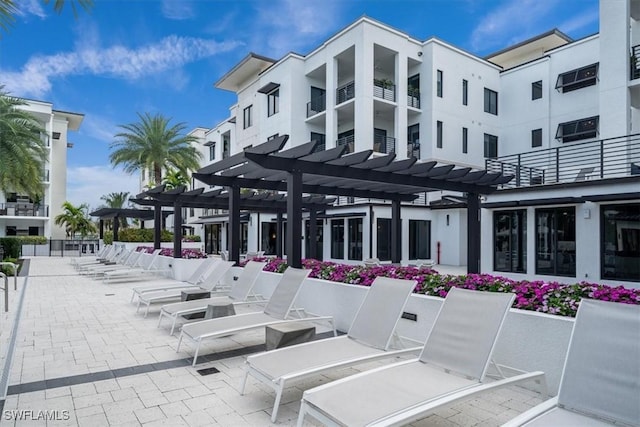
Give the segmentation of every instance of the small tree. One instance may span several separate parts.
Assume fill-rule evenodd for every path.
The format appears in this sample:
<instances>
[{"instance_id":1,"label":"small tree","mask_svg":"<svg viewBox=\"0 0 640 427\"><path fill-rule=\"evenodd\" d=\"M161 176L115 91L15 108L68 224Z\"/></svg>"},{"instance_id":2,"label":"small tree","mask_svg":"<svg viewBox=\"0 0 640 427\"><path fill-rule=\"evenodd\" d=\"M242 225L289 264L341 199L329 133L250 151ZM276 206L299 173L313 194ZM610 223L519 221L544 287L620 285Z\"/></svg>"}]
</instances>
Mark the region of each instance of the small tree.
<instances>
[{"instance_id":1,"label":"small tree","mask_svg":"<svg viewBox=\"0 0 640 427\"><path fill-rule=\"evenodd\" d=\"M54 219L54 223L60 226L64 226L67 237L74 238L77 232L83 237L96 233L97 230L95 224L90 219L87 213L88 205L82 204L77 207L67 201L62 204L64 212L58 215Z\"/></svg>"}]
</instances>

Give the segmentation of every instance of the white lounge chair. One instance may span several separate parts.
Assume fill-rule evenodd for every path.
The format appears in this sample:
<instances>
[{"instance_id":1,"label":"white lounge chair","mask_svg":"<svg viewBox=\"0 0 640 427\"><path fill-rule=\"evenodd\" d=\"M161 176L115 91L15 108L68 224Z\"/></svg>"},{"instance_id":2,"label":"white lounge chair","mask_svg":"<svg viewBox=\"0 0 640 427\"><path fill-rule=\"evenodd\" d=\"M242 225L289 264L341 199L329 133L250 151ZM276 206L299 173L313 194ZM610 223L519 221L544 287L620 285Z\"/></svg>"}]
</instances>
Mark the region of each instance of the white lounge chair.
<instances>
[{"instance_id":1,"label":"white lounge chair","mask_svg":"<svg viewBox=\"0 0 640 427\"><path fill-rule=\"evenodd\" d=\"M485 391L527 380L545 380L542 372L529 373L494 382L485 382L485 376L499 332L514 298L513 294L472 291L452 288L444 302L431 330L419 358L374 369L305 391L303 396L297 425L302 426L305 415L309 414L326 425L370 426L393 425L405 425L425 416L436 408L456 402Z\"/></svg>"},{"instance_id":2,"label":"white lounge chair","mask_svg":"<svg viewBox=\"0 0 640 427\"><path fill-rule=\"evenodd\" d=\"M368 258L363 261L363 263L365 266L366 267L373 267L380 266L381 264L380 260L377 258Z\"/></svg>"},{"instance_id":3,"label":"white lounge chair","mask_svg":"<svg viewBox=\"0 0 640 427\"><path fill-rule=\"evenodd\" d=\"M104 264L110 262L114 262L114 259L118 256L122 256L124 249L125 248L112 246L105 253L105 254L102 258L79 260L73 264L74 268L80 272L84 269L93 267Z\"/></svg>"},{"instance_id":4,"label":"white lounge chair","mask_svg":"<svg viewBox=\"0 0 640 427\"><path fill-rule=\"evenodd\" d=\"M82 275L91 275L100 270L117 268L118 267L123 268L125 261L132 255L132 251L122 248L105 259L99 262L86 264L77 265L77 271Z\"/></svg>"},{"instance_id":5,"label":"white lounge chair","mask_svg":"<svg viewBox=\"0 0 640 427\"><path fill-rule=\"evenodd\" d=\"M132 290L131 302L133 302L136 296L144 293L164 290L194 287L205 281L205 279L210 273L213 268L221 259L216 258L207 258L202 260L197 269L193 272L191 276L184 281L172 281L161 283L156 283L152 285L147 285L134 287Z\"/></svg>"},{"instance_id":6,"label":"white lounge chair","mask_svg":"<svg viewBox=\"0 0 640 427\"><path fill-rule=\"evenodd\" d=\"M172 271L170 268L166 269L157 268L155 265L159 257L160 249L155 249L149 258L142 258L137 268L130 268L108 271L103 276L103 283L108 283L114 280L127 280L127 281L144 279L150 275L158 275L163 274L167 276L171 275Z\"/></svg>"},{"instance_id":7,"label":"white lounge chair","mask_svg":"<svg viewBox=\"0 0 640 427\"><path fill-rule=\"evenodd\" d=\"M269 325L285 323L299 320L303 317L292 319L290 313L301 286L311 270L289 267L283 274L263 312L246 313L206 320L185 325L182 327L176 352L179 352L182 341L185 337L194 342L196 346L193 362L194 367L196 363L201 343L205 340L231 335L237 333L265 327ZM336 336L335 328L332 316L322 316L308 315L304 320L324 320L329 321ZM296 311L300 317L302 314L300 309Z\"/></svg>"},{"instance_id":8,"label":"white lounge chair","mask_svg":"<svg viewBox=\"0 0 640 427\"><path fill-rule=\"evenodd\" d=\"M542 403L508 422L505 426L512 427L524 425L529 426L640 426L640 305L634 305L583 299L580 304L570 342L559 390L558 396Z\"/></svg>"},{"instance_id":9,"label":"white lounge chair","mask_svg":"<svg viewBox=\"0 0 640 427\"><path fill-rule=\"evenodd\" d=\"M142 304L146 306L144 317L147 317L151 304L168 303L181 300L182 291L186 288L173 289L163 290L159 290L152 292L143 293L138 295L137 312ZM230 261L221 261L216 263L210 274L208 275L207 280L196 287L203 291L213 292L218 284L225 278L225 276L234 263Z\"/></svg>"},{"instance_id":10,"label":"white lounge chair","mask_svg":"<svg viewBox=\"0 0 640 427\"><path fill-rule=\"evenodd\" d=\"M102 267L98 267L87 271L86 274L93 278L97 278L103 275L109 271L125 269L130 268L137 268L142 259L142 252L131 250L133 251L128 251L128 255L124 257L122 261L115 264L110 265L106 265Z\"/></svg>"},{"instance_id":11,"label":"white lounge chair","mask_svg":"<svg viewBox=\"0 0 640 427\"><path fill-rule=\"evenodd\" d=\"M173 335L178 317L206 311L208 305L214 303L221 304L227 302L230 304L246 302L252 297L253 302L260 300L255 294L251 295L252 290L267 262L258 262L250 261L245 266L239 275L235 285L231 286L231 293L227 296L207 298L162 305L157 326L160 327L163 317L168 317L172 319L172 323L170 335ZM220 263L227 263L233 265L233 261L220 261Z\"/></svg>"},{"instance_id":12,"label":"white lounge chair","mask_svg":"<svg viewBox=\"0 0 640 427\"><path fill-rule=\"evenodd\" d=\"M70 259L70 263L73 265L90 262L98 262L106 256L112 249L112 245L104 245L100 251L93 257L86 257L88 256L80 257L74 257Z\"/></svg>"},{"instance_id":13,"label":"white lounge chair","mask_svg":"<svg viewBox=\"0 0 640 427\"><path fill-rule=\"evenodd\" d=\"M272 413L271 420L275 423L280 402L284 389L292 382L316 375L329 370L385 358L389 358L412 352L417 353L421 347L390 350L395 329L407 300L417 284L416 280L406 280L377 277L368 292L355 317L347 335L296 345L249 356L246 361L246 374L240 390L243 395L248 376L252 375L276 391L276 397Z\"/></svg>"}]
</instances>

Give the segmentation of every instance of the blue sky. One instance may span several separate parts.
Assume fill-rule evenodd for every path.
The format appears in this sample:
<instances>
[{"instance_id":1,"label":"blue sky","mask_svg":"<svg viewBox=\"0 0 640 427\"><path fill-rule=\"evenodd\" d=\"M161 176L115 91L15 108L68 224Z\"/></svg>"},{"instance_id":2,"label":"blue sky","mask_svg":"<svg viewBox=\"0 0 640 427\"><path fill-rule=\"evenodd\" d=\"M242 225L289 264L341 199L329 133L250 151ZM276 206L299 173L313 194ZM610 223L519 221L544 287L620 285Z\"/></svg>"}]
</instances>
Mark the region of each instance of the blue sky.
<instances>
[{"instance_id":1,"label":"blue sky","mask_svg":"<svg viewBox=\"0 0 640 427\"><path fill-rule=\"evenodd\" d=\"M138 121L136 113L160 113L173 119L173 123L184 122L189 130L196 127L211 127L228 116L228 109L235 99L234 94L213 88L213 83L250 51L276 59L291 51L306 54L327 38L365 14L422 40L434 36L482 56L556 27L575 39L598 32L598 0L201 0L95 0L95 8L88 14L81 11L75 19L69 5L60 16L40 0L18 0L21 11L13 28L0 39L0 82L12 95L51 102L56 109L86 114L80 131L71 133L70 139L75 145L68 153L68 200L75 204L87 202L93 209L101 204L100 196L111 192L128 191L132 194L138 193L138 178L113 169L109 162L109 145L119 125Z\"/></svg>"}]
</instances>

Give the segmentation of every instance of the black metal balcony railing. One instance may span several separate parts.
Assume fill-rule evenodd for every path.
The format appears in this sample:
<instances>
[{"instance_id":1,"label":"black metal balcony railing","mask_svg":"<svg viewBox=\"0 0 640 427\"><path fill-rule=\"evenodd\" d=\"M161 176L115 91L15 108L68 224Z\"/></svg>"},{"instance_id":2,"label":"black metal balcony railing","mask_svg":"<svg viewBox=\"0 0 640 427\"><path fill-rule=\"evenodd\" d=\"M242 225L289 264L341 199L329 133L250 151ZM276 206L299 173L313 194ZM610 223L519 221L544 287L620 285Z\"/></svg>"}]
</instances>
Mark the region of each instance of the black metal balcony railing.
<instances>
[{"instance_id":1,"label":"black metal balcony railing","mask_svg":"<svg viewBox=\"0 0 640 427\"><path fill-rule=\"evenodd\" d=\"M543 185L599 179L614 178L636 175L640 175L640 134L628 136L568 145L564 145L560 147L506 156L485 160L485 169L489 172L499 172L516 177L501 188L510 188L537 185Z\"/></svg>"},{"instance_id":2,"label":"black metal balcony railing","mask_svg":"<svg viewBox=\"0 0 640 427\"><path fill-rule=\"evenodd\" d=\"M396 138L392 137L387 137L378 135L374 135L374 151L377 152L387 154L395 153Z\"/></svg>"},{"instance_id":3,"label":"black metal balcony railing","mask_svg":"<svg viewBox=\"0 0 640 427\"><path fill-rule=\"evenodd\" d=\"M354 135L349 135L351 136L341 137L343 138L338 138L336 142L337 146L347 146L347 150L346 153L353 153L354 151Z\"/></svg>"},{"instance_id":4,"label":"black metal balcony railing","mask_svg":"<svg viewBox=\"0 0 640 427\"><path fill-rule=\"evenodd\" d=\"M307 103L307 118L313 116L322 112L326 110L326 97L324 94L313 99Z\"/></svg>"},{"instance_id":5,"label":"black metal balcony railing","mask_svg":"<svg viewBox=\"0 0 640 427\"><path fill-rule=\"evenodd\" d=\"M630 63L631 72L630 73L630 79L632 80L640 78L640 45L632 46L632 53Z\"/></svg>"},{"instance_id":6,"label":"black metal balcony railing","mask_svg":"<svg viewBox=\"0 0 640 427\"><path fill-rule=\"evenodd\" d=\"M409 142L407 145L407 156L410 157L414 157L418 159L420 159L420 143L418 142Z\"/></svg>"},{"instance_id":7,"label":"black metal balcony railing","mask_svg":"<svg viewBox=\"0 0 640 427\"><path fill-rule=\"evenodd\" d=\"M395 86L392 81L386 80L374 79L373 84L373 93L374 97L381 98L389 101L396 102L395 93Z\"/></svg>"},{"instance_id":8,"label":"black metal balcony railing","mask_svg":"<svg viewBox=\"0 0 640 427\"><path fill-rule=\"evenodd\" d=\"M410 107L418 109L421 108L420 105L420 93L419 89L411 88L409 88L407 92L407 105Z\"/></svg>"},{"instance_id":9,"label":"black metal balcony railing","mask_svg":"<svg viewBox=\"0 0 640 427\"><path fill-rule=\"evenodd\" d=\"M354 98L355 96L355 81L350 82L341 86L336 89L336 105L340 104Z\"/></svg>"},{"instance_id":10,"label":"black metal balcony railing","mask_svg":"<svg viewBox=\"0 0 640 427\"><path fill-rule=\"evenodd\" d=\"M5 203L0 203L0 216L10 216L33 217L48 217L48 205L43 205L31 203L15 202L7 202Z\"/></svg>"}]
</instances>

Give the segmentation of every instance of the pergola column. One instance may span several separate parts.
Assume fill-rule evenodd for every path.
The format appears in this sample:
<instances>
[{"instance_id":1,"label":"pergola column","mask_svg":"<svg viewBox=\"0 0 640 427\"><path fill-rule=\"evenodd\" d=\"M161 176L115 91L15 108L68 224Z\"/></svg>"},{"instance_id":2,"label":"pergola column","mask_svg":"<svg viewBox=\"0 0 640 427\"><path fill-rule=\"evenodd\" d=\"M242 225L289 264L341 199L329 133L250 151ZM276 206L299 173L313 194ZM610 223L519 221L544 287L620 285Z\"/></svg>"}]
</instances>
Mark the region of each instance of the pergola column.
<instances>
[{"instance_id":1,"label":"pergola column","mask_svg":"<svg viewBox=\"0 0 640 427\"><path fill-rule=\"evenodd\" d=\"M228 211L229 215L228 230L228 237L227 246L229 253L229 259L233 261L237 264L240 260L240 186L232 186L227 188L229 196L229 207Z\"/></svg>"},{"instance_id":2,"label":"pergola column","mask_svg":"<svg viewBox=\"0 0 640 427\"><path fill-rule=\"evenodd\" d=\"M113 219L113 242L114 242L118 241L119 237L118 235L119 229L119 224L118 217L116 214Z\"/></svg>"},{"instance_id":3,"label":"pergola column","mask_svg":"<svg viewBox=\"0 0 640 427\"><path fill-rule=\"evenodd\" d=\"M467 242L468 246L467 259L467 273L480 273L481 243L481 230L480 203L479 194L471 192L467 194Z\"/></svg>"},{"instance_id":4,"label":"pergola column","mask_svg":"<svg viewBox=\"0 0 640 427\"><path fill-rule=\"evenodd\" d=\"M287 264L292 267L299 268L302 266L301 260L302 250L301 252L302 234L302 174L299 170L288 173L287 182L287 234L286 238L287 252Z\"/></svg>"},{"instance_id":5,"label":"pergola column","mask_svg":"<svg viewBox=\"0 0 640 427\"><path fill-rule=\"evenodd\" d=\"M400 263L402 254L402 229L401 206L401 202L398 200L393 200L392 203L391 237L391 259L392 263Z\"/></svg>"},{"instance_id":6,"label":"pergola column","mask_svg":"<svg viewBox=\"0 0 640 427\"><path fill-rule=\"evenodd\" d=\"M104 239L104 220L101 218L100 217L99 224L99 239L102 240Z\"/></svg>"},{"instance_id":7,"label":"pergola column","mask_svg":"<svg viewBox=\"0 0 640 427\"><path fill-rule=\"evenodd\" d=\"M281 212L277 212L276 235L276 256L279 258L283 258L283 215Z\"/></svg>"},{"instance_id":8,"label":"pergola column","mask_svg":"<svg viewBox=\"0 0 640 427\"><path fill-rule=\"evenodd\" d=\"M182 205L178 202L174 202L174 220L173 253L173 258L181 258L182 246Z\"/></svg>"},{"instance_id":9,"label":"pergola column","mask_svg":"<svg viewBox=\"0 0 640 427\"><path fill-rule=\"evenodd\" d=\"M317 250L316 246L317 236L317 212L315 208L311 208L310 213L309 222L310 220L309 227L309 236L307 236L309 243L309 252L310 253L306 254L307 258L317 259Z\"/></svg>"},{"instance_id":10,"label":"pergola column","mask_svg":"<svg viewBox=\"0 0 640 427\"><path fill-rule=\"evenodd\" d=\"M161 232L163 220L162 213L162 205L158 201L154 205L154 249L161 249Z\"/></svg>"}]
</instances>

